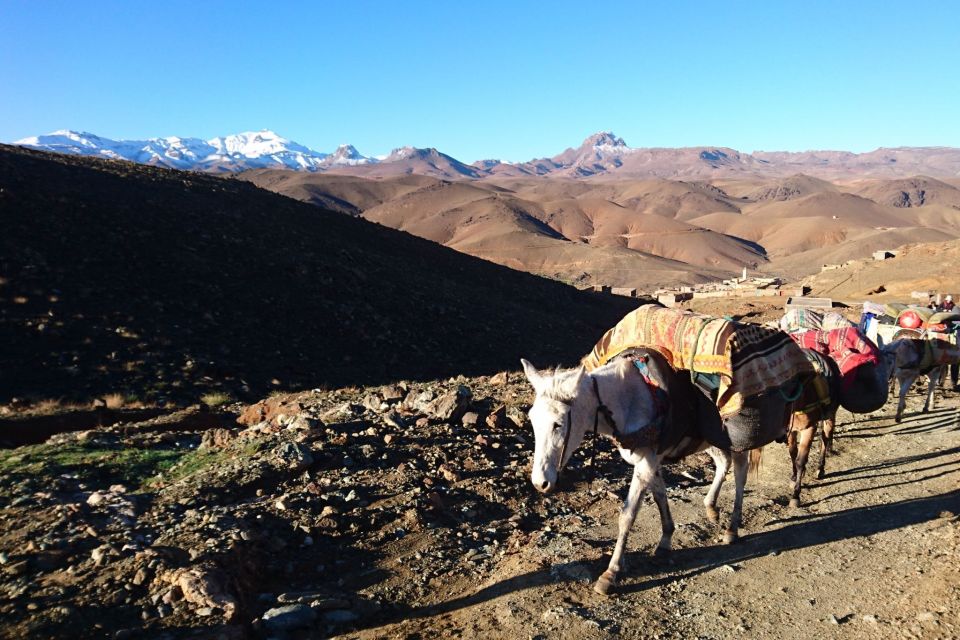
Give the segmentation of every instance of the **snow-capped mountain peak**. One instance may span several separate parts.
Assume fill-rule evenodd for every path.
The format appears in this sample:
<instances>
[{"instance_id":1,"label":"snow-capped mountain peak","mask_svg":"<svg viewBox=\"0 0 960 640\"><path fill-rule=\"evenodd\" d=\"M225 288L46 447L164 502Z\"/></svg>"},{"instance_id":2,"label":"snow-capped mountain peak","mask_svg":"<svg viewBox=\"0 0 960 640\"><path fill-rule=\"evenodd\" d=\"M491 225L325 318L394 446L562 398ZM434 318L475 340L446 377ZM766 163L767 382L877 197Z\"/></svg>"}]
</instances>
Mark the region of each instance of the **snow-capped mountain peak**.
<instances>
[{"instance_id":1,"label":"snow-capped mountain peak","mask_svg":"<svg viewBox=\"0 0 960 640\"><path fill-rule=\"evenodd\" d=\"M393 149L389 155L383 161L392 161L408 159L417 155L418 149L411 146L406 146L394 149Z\"/></svg>"},{"instance_id":2,"label":"snow-capped mountain peak","mask_svg":"<svg viewBox=\"0 0 960 640\"><path fill-rule=\"evenodd\" d=\"M113 140L84 132L61 130L47 135L30 137L14 142L20 145L62 153L97 156L181 169L213 171L239 171L255 168L285 168L314 171L321 167L327 154L315 151L268 130L240 133L206 140L173 136L143 140Z\"/></svg>"},{"instance_id":3,"label":"snow-capped mountain peak","mask_svg":"<svg viewBox=\"0 0 960 640\"><path fill-rule=\"evenodd\" d=\"M581 150L605 154L610 154L619 155L633 152L635 149L628 147L624 140L611 132L598 132L588 137L581 146Z\"/></svg>"},{"instance_id":4,"label":"snow-capped mountain peak","mask_svg":"<svg viewBox=\"0 0 960 640\"><path fill-rule=\"evenodd\" d=\"M344 165L351 166L376 163L376 159L363 156L353 145L347 144L341 144L336 150L325 159L326 166L340 166Z\"/></svg>"},{"instance_id":5,"label":"snow-capped mountain peak","mask_svg":"<svg viewBox=\"0 0 960 640\"><path fill-rule=\"evenodd\" d=\"M624 140L616 135L612 132L597 132L586 139L582 146L587 147L619 147L628 148Z\"/></svg>"}]
</instances>

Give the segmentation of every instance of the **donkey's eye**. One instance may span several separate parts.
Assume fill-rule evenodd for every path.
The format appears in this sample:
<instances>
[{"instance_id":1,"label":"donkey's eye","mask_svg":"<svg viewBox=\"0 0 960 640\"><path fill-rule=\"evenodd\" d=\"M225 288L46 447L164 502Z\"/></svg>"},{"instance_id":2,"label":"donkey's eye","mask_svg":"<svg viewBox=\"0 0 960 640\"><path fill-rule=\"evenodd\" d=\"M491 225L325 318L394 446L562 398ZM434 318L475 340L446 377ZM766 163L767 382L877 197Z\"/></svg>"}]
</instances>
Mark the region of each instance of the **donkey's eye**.
<instances>
[{"instance_id":1,"label":"donkey's eye","mask_svg":"<svg viewBox=\"0 0 960 640\"><path fill-rule=\"evenodd\" d=\"M562 428L563 424L563 423L559 421L554 423L552 428L555 430L558 430Z\"/></svg>"}]
</instances>

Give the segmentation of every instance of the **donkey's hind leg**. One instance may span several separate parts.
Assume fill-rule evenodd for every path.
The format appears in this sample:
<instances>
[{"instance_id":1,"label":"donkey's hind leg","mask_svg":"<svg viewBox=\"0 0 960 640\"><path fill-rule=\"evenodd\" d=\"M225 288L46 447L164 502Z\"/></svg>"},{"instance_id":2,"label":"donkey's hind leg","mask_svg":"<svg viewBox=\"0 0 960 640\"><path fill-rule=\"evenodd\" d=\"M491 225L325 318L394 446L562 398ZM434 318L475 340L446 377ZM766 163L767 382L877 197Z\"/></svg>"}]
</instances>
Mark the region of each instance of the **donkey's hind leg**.
<instances>
[{"instance_id":1,"label":"donkey's hind leg","mask_svg":"<svg viewBox=\"0 0 960 640\"><path fill-rule=\"evenodd\" d=\"M803 478L812 442L814 438L817 423L811 420L809 426L799 431L797 439L797 455L794 461L794 482L791 499L788 505L792 508L796 508L800 506L800 496Z\"/></svg>"},{"instance_id":2,"label":"donkey's hind leg","mask_svg":"<svg viewBox=\"0 0 960 640\"><path fill-rule=\"evenodd\" d=\"M797 463L796 463L798 455L798 431L791 429L787 436L787 443L788 451L791 461L791 467L792 471L790 481L792 482L796 482L797 476Z\"/></svg>"},{"instance_id":3,"label":"donkey's hind leg","mask_svg":"<svg viewBox=\"0 0 960 640\"><path fill-rule=\"evenodd\" d=\"M731 464L731 457L730 452L714 447L709 447L706 451L710 456L714 462L715 470L714 477L710 487L704 499L704 504L708 520L716 525L719 521L719 513L716 506L720 490Z\"/></svg>"},{"instance_id":4,"label":"donkey's hind leg","mask_svg":"<svg viewBox=\"0 0 960 640\"><path fill-rule=\"evenodd\" d=\"M821 440L821 448L818 466L817 479L822 479L825 474L825 464L828 454L834 454L832 442L835 425L836 414L834 410L833 414L825 417L822 423Z\"/></svg>"},{"instance_id":5,"label":"donkey's hind leg","mask_svg":"<svg viewBox=\"0 0 960 640\"><path fill-rule=\"evenodd\" d=\"M619 528L617 541L608 568L600 577L594 585L594 590L598 593L606 595L612 587L616 585L618 574L625 569L626 564L623 557L629 533L633 525L645 491L654 480L658 471L659 461L652 449L641 449L633 452L641 458L635 465L633 474L627 497L621 510L618 523Z\"/></svg>"},{"instance_id":6,"label":"donkey's hind leg","mask_svg":"<svg viewBox=\"0 0 960 640\"><path fill-rule=\"evenodd\" d=\"M731 516L730 522L724 536L724 543L729 544L736 542L739 538L738 530L742 521L742 506L750 453L749 451L732 452L735 482L736 486L734 507Z\"/></svg>"},{"instance_id":7,"label":"donkey's hind leg","mask_svg":"<svg viewBox=\"0 0 960 640\"><path fill-rule=\"evenodd\" d=\"M662 470L658 468L654 479L651 484L652 494L660 514L662 533L661 539L655 551L655 556L663 556L669 553L671 549L671 542L675 527L669 507L666 490L665 483L662 476Z\"/></svg>"}]
</instances>

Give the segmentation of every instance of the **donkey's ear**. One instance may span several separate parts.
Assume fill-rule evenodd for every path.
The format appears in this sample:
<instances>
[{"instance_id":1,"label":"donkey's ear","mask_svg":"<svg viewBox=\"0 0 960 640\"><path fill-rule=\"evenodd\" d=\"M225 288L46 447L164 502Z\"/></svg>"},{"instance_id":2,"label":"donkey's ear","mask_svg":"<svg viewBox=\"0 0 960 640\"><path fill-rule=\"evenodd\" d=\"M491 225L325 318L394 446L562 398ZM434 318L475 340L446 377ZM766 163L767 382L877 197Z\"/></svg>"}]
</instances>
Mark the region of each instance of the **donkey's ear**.
<instances>
[{"instance_id":1,"label":"donkey's ear","mask_svg":"<svg viewBox=\"0 0 960 640\"><path fill-rule=\"evenodd\" d=\"M564 378L560 385L559 391L562 397L570 399L576 397L580 384L586 373L586 368L582 365L576 369L569 372Z\"/></svg>"},{"instance_id":2,"label":"donkey's ear","mask_svg":"<svg viewBox=\"0 0 960 640\"><path fill-rule=\"evenodd\" d=\"M540 391L544 385L543 377L537 370L532 363L525 359L520 360L527 378L536 391Z\"/></svg>"}]
</instances>

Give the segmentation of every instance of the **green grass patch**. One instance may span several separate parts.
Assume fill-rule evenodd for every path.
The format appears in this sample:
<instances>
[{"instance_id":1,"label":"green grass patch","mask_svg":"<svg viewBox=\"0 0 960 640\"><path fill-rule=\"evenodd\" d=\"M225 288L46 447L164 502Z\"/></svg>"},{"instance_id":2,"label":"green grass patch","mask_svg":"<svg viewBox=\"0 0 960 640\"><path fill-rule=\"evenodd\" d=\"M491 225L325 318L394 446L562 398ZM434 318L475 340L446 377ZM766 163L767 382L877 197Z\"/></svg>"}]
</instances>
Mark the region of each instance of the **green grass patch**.
<instances>
[{"instance_id":1,"label":"green grass patch","mask_svg":"<svg viewBox=\"0 0 960 640\"><path fill-rule=\"evenodd\" d=\"M157 476L147 482L148 487L162 481L165 484L177 482L204 470L213 465L222 465L233 458L250 458L257 454L260 448L260 443L251 441L238 448L193 450L185 454L174 465L159 471Z\"/></svg>"},{"instance_id":2,"label":"green grass patch","mask_svg":"<svg viewBox=\"0 0 960 640\"><path fill-rule=\"evenodd\" d=\"M78 480L88 484L91 489L104 488L112 484L124 484L131 490L143 489L147 479L168 470L189 451L176 449L143 449L128 447L112 448L78 443L66 445L34 445L0 452L0 487L30 479L43 483L45 478L52 479L64 475L76 475Z\"/></svg>"},{"instance_id":3,"label":"green grass patch","mask_svg":"<svg viewBox=\"0 0 960 640\"><path fill-rule=\"evenodd\" d=\"M64 475L76 476L78 481L86 483L91 490L105 488L112 484L124 484L130 491L152 491L162 484L171 484L215 465L222 465L237 457L253 457L259 450L259 443L250 441L237 448L200 450L157 448L113 447L80 443L65 445L35 445L0 451L0 490L8 489L13 485L30 478L39 484L38 489Z\"/></svg>"}]
</instances>

